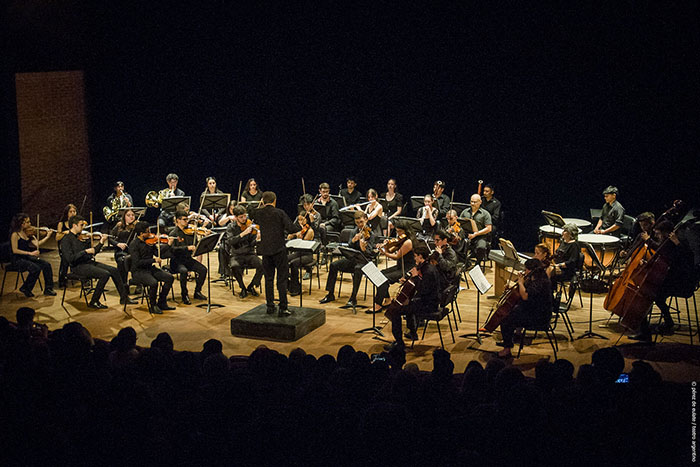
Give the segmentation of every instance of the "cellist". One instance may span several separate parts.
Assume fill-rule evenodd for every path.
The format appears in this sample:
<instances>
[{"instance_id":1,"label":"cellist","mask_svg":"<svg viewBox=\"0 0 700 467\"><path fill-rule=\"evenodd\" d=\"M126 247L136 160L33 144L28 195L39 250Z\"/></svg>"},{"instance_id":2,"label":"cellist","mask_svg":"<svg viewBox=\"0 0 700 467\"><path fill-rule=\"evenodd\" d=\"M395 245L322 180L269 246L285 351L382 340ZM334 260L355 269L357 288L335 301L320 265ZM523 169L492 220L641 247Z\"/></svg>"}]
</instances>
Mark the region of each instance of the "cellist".
<instances>
[{"instance_id":1,"label":"cellist","mask_svg":"<svg viewBox=\"0 0 700 467\"><path fill-rule=\"evenodd\" d=\"M696 279L693 260L694 259L692 251L674 232L674 226L672 222L664 219L654 225L653 230L656 241L660 244L665 242L662 250L656 252L666 256L669 268L663 281L655 296L654 302L661 312L664 322L655 330L660 333L668 335L673 334L674 323L670 313L670 307L667 303L668 297L679 296L686 296L694 290ZM651 330L647 319L643 319L640 328L640 333L630 337L630 339L651 342ZM654 241L650 237L647 241Z\"/></svg>"},{"instance_id":2,"label":"cellist","mask_svg":"<svg viewBox=\"0 0 700 467\"><path fill-rule=\"evenodd\" d=\"M395 348L405 349L402 331L402 315L406 316L408 332L406 337L417 341L417 321L420 316L436 312L438 310L440 281L437 267L429 262L430 251L426 245L418 245L413 249L416 265L409 272L412 277L420 276L415 289L415 293L408 304L395 310L390 308L386 316L391 322L391 329L395 342L384 347L389 351Z\"/></svg>"}]
</instances>

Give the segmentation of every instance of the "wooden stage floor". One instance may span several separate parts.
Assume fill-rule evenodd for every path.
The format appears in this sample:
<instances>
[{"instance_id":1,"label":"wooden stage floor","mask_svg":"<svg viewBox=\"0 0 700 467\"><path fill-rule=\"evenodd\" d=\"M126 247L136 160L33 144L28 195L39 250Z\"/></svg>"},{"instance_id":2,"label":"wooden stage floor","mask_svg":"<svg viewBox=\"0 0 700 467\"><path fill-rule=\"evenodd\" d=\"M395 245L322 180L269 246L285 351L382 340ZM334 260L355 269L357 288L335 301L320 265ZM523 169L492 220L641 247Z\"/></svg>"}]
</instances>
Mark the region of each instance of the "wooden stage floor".
<instances>
[{"instance_id":1,"label":"wooden stage floor","mask_svg":"<svg viewBox=\"0 0 700 467\"><path fill-rule=\"evenodd\" d=\"M335 354L342 345L348 344L369 354L381 352L384 344L370 333L357 334L358 330L372 326L372 316L361 310L355 315L349 310L339 308L347 300L351 286L349 274L345 274L341 296L333 303L321 305L317 302L325 295L326 270L321 267L321 291L314 275L312 294L308 294L309 282L304 280L304 306L325 308L327 323L300 339L292 343L234 337L230 333L230 320L264 302L263 296L239 299L221 282L211 283L212 302L226 305L209 312L196 306L200 301L188 306L177 303L177 309L154 317L149 314L145 305L128 305L129 317L124 312L112 283L108 283L107 310L89 310L80 298L78 285L69 288L66 295L66 312L61 306L61 289L56 297L44 297L37 286L34 291L36 297L28 299L14 288L16 274L8 273L0 303L0 314L14 322L16 309L22 306L31 306L37 310L37 320L55 330L71 320L80 321L95 337L109 340L123 327L132 326L138 333L138 345L146 347L161 332L169 332L178 350L200 351L205 340L213 338L222 341L225 355L247 355L262 344L286 354L298 346L314 355ZM569 340L563 322L558 324L556 331L559 348L558 357L570 360L576 367L590 362L592 353L601 347L619 345L625 357L628 370L633 360L642 358L650 362L667 380L680 382L700 379L700 350L698 334L694 336L695 346L691 347L687 324L671 336L660 336L656 346L641 346L624 336L620 338L622 329L613 318L609 327L603 327L610 314L602 308L604 294L593 295L593 331L606 337ZM462 372L469 361L474 359L486 363L500 348L495 344L500 338L498 331L492 336L482 338L482 343L461 336L476 330L476 292L472 284L470 289L461 290L458 300L462 320L455 334L456 344L452 342L446 320L441 325L446 349L451 353L456 372ZM419 340L407 353L407 361L416 363L422 371L432 369L432 352L440 343L435 323L430 323L424 340ZM534 365L542 357L552 359L552 350L544 335L539 335L535 343L524 347L521 357L512 361L528 375L534 374ZM583 307L577 296L569 313L574 325L574 339L588 330L589 294L583 294ZM483 323L496 298L481 297L480 319ZM55 250L41 255L53 264L55 276L58 270L58 256ZM112 251L98 254L99 261L114 265ZM363 301L364 280L360 290L359 302L370 305L371 288ZM214 253L210 258L212 271L217 271L218 261ZM485 276L493 283L494 271L487 267ZM300 297L289 297L290 305L298 305ZM388 324L384 330L387 341L392 339ZM386 323L383 315L376 315L380 327ZM179 284L175 281L175 296L179 303ZM681 301L682 318L686 320L685 303ZM253 275L250 271L245 278L247 284ZM195 284L191 282L189 286L191 294ZM695 312L690 301L691 314Z\"/></svg>"}]
</instances>

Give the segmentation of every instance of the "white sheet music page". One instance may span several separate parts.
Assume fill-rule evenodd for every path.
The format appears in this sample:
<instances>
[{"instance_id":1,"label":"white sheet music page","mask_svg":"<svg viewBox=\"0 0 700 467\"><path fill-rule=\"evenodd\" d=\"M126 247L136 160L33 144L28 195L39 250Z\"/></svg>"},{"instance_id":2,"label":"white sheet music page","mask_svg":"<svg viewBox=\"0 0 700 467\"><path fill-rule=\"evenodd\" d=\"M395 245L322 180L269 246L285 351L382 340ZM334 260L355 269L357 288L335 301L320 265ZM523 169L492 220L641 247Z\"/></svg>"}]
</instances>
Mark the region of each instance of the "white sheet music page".
<instances>
[{"instance_id":1,"label":"white sheet music page","mask_svg":"<svg viewBox=\"0 0 700 467\"><path fill-rule=\"evenodd\" d=\"M493 286L488 281L479 266L477 265L469 271L469 275L472 281L482 295L486 294L486 292Z\"/></svg>"},{"instance_id":2,"label":"white sheet music page","mask_svg":"<svg viewBox=\"0 0 700 467\"><path fill-rule=\"evenodd\" d=\"M363 272L376 287L383 285L388 280L384 275L377 267L373 262L369 262L363 266L362 269Z\"/></svg>"}]
</instances>

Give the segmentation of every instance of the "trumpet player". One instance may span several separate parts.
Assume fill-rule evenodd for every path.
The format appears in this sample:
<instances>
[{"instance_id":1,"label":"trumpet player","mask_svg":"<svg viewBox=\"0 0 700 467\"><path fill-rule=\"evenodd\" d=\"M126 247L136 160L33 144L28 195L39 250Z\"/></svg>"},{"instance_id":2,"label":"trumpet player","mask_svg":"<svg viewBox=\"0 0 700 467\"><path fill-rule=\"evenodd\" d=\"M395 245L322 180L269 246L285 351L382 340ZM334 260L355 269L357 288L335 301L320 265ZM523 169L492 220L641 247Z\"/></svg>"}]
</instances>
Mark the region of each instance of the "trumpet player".
<instances>
[{"instance_id":1,"label":"trumpet player","mask_svg":"<svg viewBox=\"0 0 700 467\"><path fill-rule=\"evenodd\" d=\"M179 180L178 174L170 173L166 177L167 188L159 192L159 198L169 198L175 196L185 196L185 192L177 187ZM164 211L161 206L161 210L158 218L158 222L161 228L169 227L174 225L174 214L166 211Z\"/></svg>"}]
</instances>

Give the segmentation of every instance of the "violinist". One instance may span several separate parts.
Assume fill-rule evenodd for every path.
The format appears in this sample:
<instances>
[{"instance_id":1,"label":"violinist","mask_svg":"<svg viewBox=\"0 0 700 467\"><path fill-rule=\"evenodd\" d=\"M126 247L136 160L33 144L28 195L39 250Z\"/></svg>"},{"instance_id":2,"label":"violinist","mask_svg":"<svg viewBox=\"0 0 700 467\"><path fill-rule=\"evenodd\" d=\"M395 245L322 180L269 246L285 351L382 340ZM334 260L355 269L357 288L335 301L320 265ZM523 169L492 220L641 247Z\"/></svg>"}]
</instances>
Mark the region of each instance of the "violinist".
<instances>
[{"instance_id":1,"label":"violinist","mask_svg":"<svg viewBox=\"0 0 700 467\"><path fill-rule=\"evenodd\" d=\"M178 174L170 173L166 177L167 188L160 192L164 194L163 198L168 198L176 196L179 197L185 196L185 192L177 187L179 180ZM161 210L158 218L158 222L161 228L172 226L174 221L174 217L173 213L166 211L161 208Z\"/></svg>"},{"instance_id":2,"label":"violinist","mask_svg":"<svg viewBox=\"0 0 700 467\"><path fill-rule=\"evenodd\" d=\"M84 277L98 279L88 308L103 309L109 308L100 302L107 281L111 278L117 289L120 296L120 303L132 304L137 303L128 297L128 292L120 275L117 268L104 264L95 261L95 257L106 243L109 238L105 235L101 235L101 241L94 247L90 246L90 241L83 242L79 237L87 223L82 216L78 215L69 218L70 233L64 237L62 247L63 253L74 272Z\"/></svg>"},{"instance_id":3,"label":"violinist","mask_svg":"<svg viewBox=\"0 0 700 467\"><path fill-rule=\"evenodd\" d=\"M503 341L497 344L504 347L497 355L501 358L511 358L511 349L514 345L513 340L515 329L519 327L543 325L550 321L552 313L552 297L550 281L540 260L533 258L526 261L524 273L518 273L517 286L521 299L509 314L503 320L500 325Z\"/></svg>"},{"instance_id":4,"label":"violinist","mask_svg":"<svg viewBox=\"0 0 700 467\"><path fill-rule=\"evenodd\" d=\"M440 229L435 232L434 236L436 259L436 265L440 274L441 283L440 290L442 292L451 284L459 285L459 278L457 275L457 265L458 261L456 253L451 247L449 241L451 237L444 231Z\"/></svg>"},{"instance_id":5,"label":"violinist","mask_svg":"<svg viewBox=\"0 0 700 467\"><path fill-rule=\"evenodd\" d=\"M228 263L231 273L238 283L240 290L239 297L244 298L249 294L256 297L260 296L255 287L260 287L263 274L263 267L260 259L255 252L255 247L257 243L257 235L258 231L252 221L248 218L245 207L239 205L234 208L233 211L236 221L228 225L223 241L223 245L229 256ZM243 280L243 269L246 267L255 268L255 274L250 284L246 287Z\"/></svg>"},{"instance_id":6,"label":"violinist","mask_svg":"<svg viewBox=\"0 0 700 467\"><path fill-rule=\"evenodd\" d=\"M339 271L352 273L353 281L352 291L346 306L356 306L357 302L356 298L362 276L361 269L365 263L360 264L347 258L343 257L332 262L329 271L326 286L327 295L318 303L326 303L335 301L334 289ZM376 236L372 231L368 224L368 217L366 213L362 211L356 211L354 214L354 221L356 226L351 233L351 237L348 247L362 252L367 260L370 260L374 254L376 240Z\"/></svg>"},{"instance_id":7,"label":"violinist","mask_svg":"<svg viewBox=\"0 0 700 467\"><path fill-rule=\"evenodd\" d=\"M72 204L68 204L64 209L56 229L56 239L60 258L58 282L59 288L63 288L66 283L66 276L69 266L62 253L61 247L62 239L70 230L68 223L69 218L75 216L77 213L77 207Z\"/></svg>"},{"instance_id":8,"label":"violinist","mask_svg":"<svg viewBox=\"0 0 700 467\"><path fill-rule=\"evenodd\" d=\"M287 317L292 314L288 309L287 293L288 271L288 256L285 241L286 237L285 233L292 233L297 231L298 227L294 226L285 212L275 206L277 199L274 192L267 191L263 193L262 198L263 207L255 211L255 221L260 227L260 239L257 249L258 254L262 255L262 261L265 277L265 295L268 315L275 313L274 290L275 273L277 277L277 288L279 296L279 302L278 317Z\"/></svg>"},{"instance_id":9,"label":"violinist","mask_svg":"<svg viewBox=\"0 0 700 467\"><path fill-rule=\"evenodd\" d=\"M173 275L161 268L162 258L158 255L156 246L147 244L146 240L154 235L149 233L149 225L145 222L137 222L133 230L135 237L128 246L131 256L131 271L134 281L148 288L150 310L151 314L162 314L163 310L174 310L175 308L168 305L167 298L174 281ZM158 297L158 282L163 283Z\"/></svg>"},{"instance_id":10,"label":"violinist","mask_svg":"<svg viewBox=\"0 0 700 467\"><path fill-rule=\"evenodd\" d=\"M571 280L573 277L579 264L581 253L581 249L578 243L578 227L574 224L567 224L563 226L562 235L562 240L552 258L551 266L552 270L549 274L553 281L553 290L557 283Z\"/></svg>"},{"instance_id":11,"label":"violinist","mask_svg":"<svg viewBox=\"0 0 700 467\"><path fill-rule=\"evenodd\" d=\"M450 208L450 200L444 193L446 185L443 181L438 180L434 182L433 191L433 198L436 206L438 210L438 218L443 218L447 212Z\"/></svg>"},{"instance_id":12,"label":"violinist","mask_svg":"<svg viewBox=\"0 0 700 467\"><path fill-rule=\"evenodd\" d=\"M129 253L128 246L131 241L134 237L134 228L136 225L136 217L135 213L132 209L128 209L123 212L121 220L115 225L111 232L112 239L108 240L114 248L114 258L121 276L124 284L128 284L128 271L125 262L125 260Z\"/></svg>"},{"instance_id":13,"label":"violinist","mask_svg":"<svg viewBox=\"0 0 700 467\"><path fill-rule=\"evenodd\" d=\"M318 231L321 220L321 216L319 212L314 208L314 198L309 194L303 194L299 199L299 215L303 214L306 218L307 222L314 231Z\"/></svg>"},{"instance_id":14,"label":"violinist","mask_svg":"<svg viewBox=\"0 0 700 467\"><path fill-rule=\"evenodd\" d=\"M346 188L340 189L339 195L343 198L345 202L345 206L350 206L358 203L361 197L361 193L356 189L357 185L355 176L349 176L346 180Z\"/></svg>"},{"instance_id":15,"label":"violinist","mask_svg":"<svg viewBox=\"0 0 700 467\"><path fill-rule=\"evenodd\" d=\"M467 249L467 243L465 240L466 235L465 231L461 226L458 220L457 212L453 209L452 209L447 212L444 220L442 224L442 229L449 237L449 242L456 254L459 262L466 263L468 254Z\"/></svg>"},{"instance_id":16,"label":"violinist","mask_svg":"<svg viewBox=\"0 0 700 467\"><path fill-rule=\"evenodd\" d=\"M602 234L619 236L621 232L620 229L623 224L625 210L623 206L616 200L619 192L617 188L613 186L608 186L603 192L605 203L603 206L600 217L593 231L594 234Z\"/></svg>"},{"instance_id":17,"label":"violinist","mask_svg":"<svg viewBox=\"0 0 700 467\"><path fill-rule=\"evenodd\" d=\"M390 285L399 281L411 269L415 266L414 250L415 239L412 230L401 221L396 221L395 227L398 236L393 240L388 240L378 246L378 250L388 258L397 261L395 265L384 270L382 272L388 281L377 288L373 309L375 313L379 312L390 302L389 291ZM388 251L388 242L395 242L400 247L393 252Z\"/></svg>"},{"instance_id":18,"label":"violinist","mask_svg":"<svg viewBox=\"0 0 700 467\"><path fill-rule=\"evenodd\" d=\"M430 194L424 195L424 205L418 210L417 217L421 222L422 229L421 238L427 238L432 239L433 234L438 225L439 211L435 206L435 198Z\"/></svg>"},{"instance_id":19,"label":"violinist","mask_svg":"<svg viewBox=\"0 0 700 467\"><path fill-rule=\"evenodd\" d=\"M39 257L40 252L39 247L50 238L52 231L49 231L47 235L42 239L38 240L36 228L32 226L29 216L24 213L18 213L13 218L11 222L10 235L10 242L12 253L12 263L17 269L20 272L28 271L28 275L22 286L19 290L27 297L34 297L32 291L41 272L44 277L44 295L55 297L56 293L53 289L53 274L51 264Z\"/></svg>"},{"instance_id":20,"label":"violinist","mask_svg":"<svg viewBox=\"0 0 700 467\"><path fill-rule=\"evenodd\" d=\"M325 182L319 185L319 193L320 195L316 203L325 209L320 211L319 232L323 246L328 244L327 232L339 232L341 228L342 224L340 217L338 203L330 197L330 185Z\"/></svg>"},{"instance_id":21,"label":"violinist","mask_svg":"<svg viewBox=\"0 0 700 467\"><path fill-rule=\"evenodd\" d=\"M385 230L384 235L388 237L391 233L392 227L391 223L393 218L401 215L403 208L403 196L396 191L397 185L396 180L392 178L387 181L387 191L381 194L381 198L385 198L384 209L384 219L382 222L382 226Z\"/></svg>"},{"instance_id":22,"label":"violinist","mask_svg":"<svg viewBox=\"0 0 700 467\"><path fill-rule=\"evenodd\" d=\"M313 263L314 259L312 254L306 254L302 255L294 255L289 261L290 270L289 295L296 296L301 293L301 286L299 278L299 269L307 267ZM290 240L296 238L310 241L314 239L315 232L309 220L310 213L300 212L295 221L295 225L300 229L298 232L289 234L287 238Z\"/></svg>"},{"instance_id":23,"label":"violinist","mask_svg":"<svg viewBox=\"0 0 700 467\"><path fill-rule=\"evenodd\" d=\"M658 246L657 253L663 255L667 260L669 267L665 277L654 298L654 304L660 309L663 322L655 329L658 333L666 335L674 334L674 322L670 313L670 307L667 302L669 297L680 296L690 296L694 291L697 279L697 274L694 268L694 256L692 251L686 243L674 231L674 224L666 218L656 223L653 228L655 238L648 241L654 240ZM629 338L642 341L651 341L651 329L647 319L643 319L640 329L640 333Z\"/></svg>"},{"instance_id":24,"label":"violinist","mask_svg":"<svg viewBox=\"0 0 700 467\"><path fill-rule=\"evenodd\" d=\"M192 257L192 253L195 249L194 240L194 235L197 233L193 227L188 228L188 212L178 210L175 214L175 226L170 230L169 235L171 238L169 244L173 256L171 260L170 268L173 273L179 274L180 278L181 294L183 303L187 305L191 304L188 293L187 287L188 271L193 271L196 276L195 288L193 298L197 300L206 300L207 298L201 292L208 270L204 265Z\"/></svg>"},{"instance_id":25,"label":"violinist","mask_svg":"<svg viewBox=\"0 0 700 467\"><path fill-rule=\"evenodd\" d=\"M235 222L235 215L233 214L233 210L237 204L236 200L231 200L228 205L225 213L219 217L218 225L222 227L230 223Z\"/></svg>"},{"instance_id":26,"label":"violinist","mask_svg":"<svg viewBox=\"0 0 700 467\"><path fill-rule=\"evenodd\" d=\"M206 178L206 188L200 196L200 206L203 201L205 195L210 194L224 194L221 190L217 188L217 183L215 178L210 176ZM219 210L214 210L211 212L205 209L201 209L201 214L207 217L212 224L215 225L217 224L219 215Z\"/></svg>"},{"instance_id":27,"label":"violinist","mask_svg":"<svg viewBox=\"0 0 700 467\"><path fill-rule=\"evenodd\" d=\"M490 213L481 207L481 196L477 194L473 194L470 198L470 208L465 209L461 214L460 218L473 219L477 226L478 230L467 235L469 243L470 254L476 257L478 261L482 261L486 259L488 249L491 243L490 238L492 230L492 223Z\"/></svg>"},{"instance_id":28,"label":"violinist","mask_svg":"<svg viewBox=\"0 0 700 467\"><path fill-rule=\"evenodd\" d=\"M393 350L394 348L405 349L402 331L402 315L406 316L408 332L405 336L414 341L418 338L417 333L418 319L422 316L437 312L439 304L439 292L440 282L438 268L428 261L430 254L428 247L423 245L417 245L414 249L415 261L416 265L409 271L411 277L420 276L416 286L415 294L407 305L392 313L387 313L387 317L391 322L391 331L395 342L385 347L386 350Z\"/></svg>"}]
</instances>

